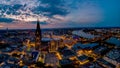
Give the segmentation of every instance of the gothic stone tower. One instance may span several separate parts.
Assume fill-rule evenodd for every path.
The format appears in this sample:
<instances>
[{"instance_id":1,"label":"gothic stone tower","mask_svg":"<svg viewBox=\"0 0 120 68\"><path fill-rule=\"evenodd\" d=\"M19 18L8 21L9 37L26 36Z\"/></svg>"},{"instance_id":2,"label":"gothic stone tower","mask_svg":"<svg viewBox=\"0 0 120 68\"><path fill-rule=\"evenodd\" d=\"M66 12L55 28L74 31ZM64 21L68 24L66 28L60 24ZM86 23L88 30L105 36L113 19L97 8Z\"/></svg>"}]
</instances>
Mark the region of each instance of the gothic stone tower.
<instances>
[{"instance_id":1,"label":"gothic stone tower","mask_svg":"<svg viewBox=\"0 0 120 68\"><path fill-rule=\"evenodd\" d=\"M35 49L38 50L40 49L41 44L41 40L42 36L41 35L41 31L39 21L37 21L37 25L35 35L36 36L35 39Z\"/></svg>"}]
</instances>

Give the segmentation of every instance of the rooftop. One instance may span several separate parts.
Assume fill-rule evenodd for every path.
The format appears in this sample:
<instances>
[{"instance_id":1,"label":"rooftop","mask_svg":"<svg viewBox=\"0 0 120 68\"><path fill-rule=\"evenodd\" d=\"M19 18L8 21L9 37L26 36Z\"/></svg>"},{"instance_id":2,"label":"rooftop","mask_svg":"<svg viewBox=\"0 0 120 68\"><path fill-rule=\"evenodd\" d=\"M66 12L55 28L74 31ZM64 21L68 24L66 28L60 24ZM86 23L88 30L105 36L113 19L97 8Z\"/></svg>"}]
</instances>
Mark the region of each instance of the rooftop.
<instances>
[{"instance_id":1,"label":"rooftop","mask_svg":"<svg viewBox=\"0 0 120 68\"><path fill-rule=\"evenodd\" d=\"M101 63L105 65L109 67L107 68L115 68L115 65L112 64L108 62L103 59L99 59L97 60L100 64Z\"/></svg>"},{"instance_id":2,"label":"rooftop","mask_svg":"<svg viewBox=\"0 0 120 68\"><path fill-rule=\"evenodd\" d=\"M81 61L87 60L89 58L85 55L81 55L83 56L79 56L78 59Z\"/></svg>"},{"instance_id":3,"label":"rooftop","mask_svg":"<svg viewBox=\"0 0 120 68\"><path fill-rule=\"evenodd\" d=\"M61 65L71 64L72 62L72 61L68 59L64 59L59 61Z\"/></svg>"},{"instance_id":4,"label":"rooftop","mask_svg":"<svg viewBox=\"0 0 120 68\"><path fill-rule=\"evenodd\" d=\"M97 54L102 54L106 52L107 52L108 48L104 46L100 46L93 51Z\"/></svg>"},{"instance_id":5,"label":"rooftop","mask_svg":"<svg viewBox=\"0 0 120 68\"><path fill-rule=\"evenodd\" d=\"M112 37L106 41L109 43L114 44L119 47L120 47L120 40L114 37Z\"/></svg>"},{"instance_id":6,"label":"rooftop","mask_svg":"<svg viewBox=\"0 0 120 68\"><path fill-rule=\"evenodd\" d=\"M100 37L99 36L90 34L88 33L86 33L81 30L77 31L73 31L73 34L86 38L91 39L96 37Z\"/></svg>"},{"instance_id":7,"label":"rooftop","mask_svg":"<svg viewBox=\"0 0 120 68\"><path fill-rule=\"evenodd\" d=\"M107 55L107 57L118 62L120 62L120 50L118 49L113 49L115 50L111 50Z\"/></svg>"},{"instance_id":8,"label":"rooftop","mask_svg":"<svg viewBox=\"0 0 120 68\"><path fill-rule=\"evenodd\" d=\"M98 43L88 43L88 44L76 43L72 48L75 50L81 49L82 47L82 49L87 48L92 48L98 45Z\"/></svg>"},{"instance_id":9,"label":"rooftop","mask_svg":"<svg viewBox=\"0 0 120 68\"><path fill-rule=\"evenodd\" d=\"M48 42L52 40L60 40L60 38L55 38L51 39L51 38L44 37L43 39L42 37L42 41L48 41Z\"/></svg>"},{"instance_id":10,"label":"rooftop","mask_svg":"<svg viewBox=\"0 0 120 68\"><path fill-rule=\"evenodd\" d=\"M76 54L71 50L65 49L67 50L63 50L62 53L63 57L67 58L66 57L74 56Z\"/></svg>"}]
</instances>

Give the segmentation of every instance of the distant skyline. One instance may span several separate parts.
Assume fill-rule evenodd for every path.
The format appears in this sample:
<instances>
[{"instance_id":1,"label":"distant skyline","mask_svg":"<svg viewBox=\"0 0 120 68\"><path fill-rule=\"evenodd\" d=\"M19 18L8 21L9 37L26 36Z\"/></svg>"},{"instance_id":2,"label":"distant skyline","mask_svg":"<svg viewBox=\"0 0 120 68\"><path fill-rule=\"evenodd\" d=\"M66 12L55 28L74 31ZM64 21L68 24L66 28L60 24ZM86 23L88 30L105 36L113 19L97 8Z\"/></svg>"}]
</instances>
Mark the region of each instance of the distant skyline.
<instances>
[{"instance_id":1,"label":"distant skyline","mask_svg":"<svg viewBox=\"0 0 120 68\"><path fill-rule=\"evenodd\" d=\"M52 28L77 27L120 27L120 0L0 0L0 29L7 29L5 28L14 29L32 29L36 28L37 19L39 19L40 23L42 28Z\"/></svg>"}]
</instances>

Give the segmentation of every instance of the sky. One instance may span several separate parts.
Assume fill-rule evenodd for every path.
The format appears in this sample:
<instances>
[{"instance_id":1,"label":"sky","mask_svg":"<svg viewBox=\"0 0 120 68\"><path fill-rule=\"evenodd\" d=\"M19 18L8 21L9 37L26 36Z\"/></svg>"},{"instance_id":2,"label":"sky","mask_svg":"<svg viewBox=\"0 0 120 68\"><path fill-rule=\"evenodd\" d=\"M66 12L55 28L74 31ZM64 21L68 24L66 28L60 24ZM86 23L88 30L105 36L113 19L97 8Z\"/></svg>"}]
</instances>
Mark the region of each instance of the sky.
<instances>
[{"instance_id":1,"label":"sky","mask_svg":"<svg viewBox=\"0 0 120 68\"><path fill-rule=\"evenodd\" d=\"M34 29L36 26L36 21L39 20L42 28L58 28L81 27L120 27L120 0L0 0L0 29L7 29L5 28L14 29Z\"/></svg>"}]
</instances>

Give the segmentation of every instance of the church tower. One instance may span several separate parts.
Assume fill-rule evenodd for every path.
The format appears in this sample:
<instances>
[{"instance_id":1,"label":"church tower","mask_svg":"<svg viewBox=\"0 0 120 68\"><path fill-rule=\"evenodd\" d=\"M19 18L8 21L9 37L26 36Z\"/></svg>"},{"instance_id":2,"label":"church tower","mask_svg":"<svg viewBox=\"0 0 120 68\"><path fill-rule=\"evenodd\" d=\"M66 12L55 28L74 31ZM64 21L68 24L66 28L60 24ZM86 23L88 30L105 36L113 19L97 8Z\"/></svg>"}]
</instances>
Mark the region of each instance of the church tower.
<instances>
[{"instance_id":1,"label":"church tower","mask_svg":"<svg viewBox=\"0 0 120 68\"><path fill-rule=\"evenodd\" d=\"M37 25L35 35L36 36L35 39L35 49L38 50L40 49L41 43L41 38L42 38L40 26L39 21L37 21Z\"/></svg>"}]
</instances>

